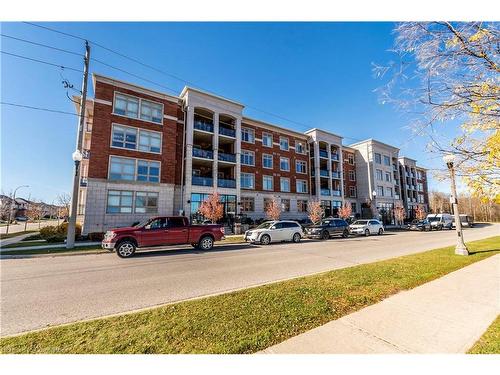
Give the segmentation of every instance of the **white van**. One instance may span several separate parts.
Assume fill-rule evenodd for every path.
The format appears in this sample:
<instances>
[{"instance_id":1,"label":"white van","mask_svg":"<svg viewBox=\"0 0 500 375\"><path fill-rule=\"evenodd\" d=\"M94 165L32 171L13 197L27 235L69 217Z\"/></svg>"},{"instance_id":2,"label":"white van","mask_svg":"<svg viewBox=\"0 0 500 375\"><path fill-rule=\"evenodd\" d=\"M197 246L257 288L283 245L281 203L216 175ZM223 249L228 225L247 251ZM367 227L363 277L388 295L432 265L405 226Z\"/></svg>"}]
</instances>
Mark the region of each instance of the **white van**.
<instances>
[{"instance_id":1,"label":"white van","mask_svg":"<svg viewBox=\"0 0 500 375\"><path fill-rule=\"evenodd\" d=\"M430 222L431 226L431 229L440 230L445 229L443 228L452 229L453 220L453 216L451 214L447 213L443 213L441 214L429 214L426 219Z\"/></svg>"}]
</instances>

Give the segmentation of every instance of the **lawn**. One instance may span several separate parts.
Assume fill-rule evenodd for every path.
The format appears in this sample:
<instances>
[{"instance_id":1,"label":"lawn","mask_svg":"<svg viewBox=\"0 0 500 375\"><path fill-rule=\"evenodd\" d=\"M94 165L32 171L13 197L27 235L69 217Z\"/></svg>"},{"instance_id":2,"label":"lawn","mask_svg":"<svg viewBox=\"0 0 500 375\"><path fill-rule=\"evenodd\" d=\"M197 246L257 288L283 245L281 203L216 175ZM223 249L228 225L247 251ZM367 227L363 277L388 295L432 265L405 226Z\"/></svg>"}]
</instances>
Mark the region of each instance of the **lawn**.
<instances>
[{"instance_id":1,"label":"lawn","mask_svg":"<svg viewBox=\"0 0 500 375\"><path fill-rule=\"evenodd\" d=\"M103 250L100 246L78 246L72 249L60 248L48 248L38 249L22 250L18 250L6 251L0 252L1 255L31 255L61 253L65 253L86 252L90 251L94 252L98 250L104 252L108 252L107 250Z\"/></svg>"},{"instance_id":2,"label":"lawn","mask_svg":"<svg viewBox=\"0 0 500 375\"><path fill-rule=\"evenodd\" d=\"M490 326L480 339L475 343L473 347L469 349L468 353L473 354L500 354L500 314L496 319Z\"/></svg>"},{"instance_id":3,"label":"lawn","mask_svg":"<svg viewBox=\"0 0 500 375\"><path fill-rule=\"evenodd\" d=\"M51 328L18 336L0 339L0 350L4 353L250 353L258 351L328 322L378 302L400 291L410 289L500 252L500 236L468 243L473 254L467 257L454 255L454 247L448 247L378 262L351 267L211 297L177 303L140 312Z\"/></svg>"},{"instance_id":4,"label":"lawn","mask_svg":"<svg viewBox=\"0 0 500 375\"><path fill-rule=\"evenodd\" d=\"M7 245L2 247L3 249L14 248L22 247L35 246L44 246L49 245L49 243L46 241L21 241L19 242ZM51 243L51 244L55 244L56 243Z\"/></svg>"},{"instance_id":5,"label":"lawn","mask_svg":"<svg viewBox=\"0 0 500 375\"><path fill-rule=\"evenodd\" d=\"M13 233L5 234L0 234L0 239L6 239L18 236L25 234L37 232L36 230L28 230L26 231L17 232Z\"/></svg>"}]
</instances>

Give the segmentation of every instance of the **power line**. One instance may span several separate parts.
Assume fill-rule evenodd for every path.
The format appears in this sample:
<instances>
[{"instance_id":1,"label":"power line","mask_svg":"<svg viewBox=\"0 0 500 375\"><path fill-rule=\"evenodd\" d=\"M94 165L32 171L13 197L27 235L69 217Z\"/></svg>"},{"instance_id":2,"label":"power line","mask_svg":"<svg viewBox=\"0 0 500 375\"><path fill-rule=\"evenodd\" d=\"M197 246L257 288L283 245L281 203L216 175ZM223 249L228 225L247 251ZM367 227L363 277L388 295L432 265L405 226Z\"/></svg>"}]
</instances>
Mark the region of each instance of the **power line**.
<instances>
[{"instance_id":1,"label":"power line","mask_svg":"<svg viewBox=\"0 0 500 375\"><path fill-rule=\"evenodd\" d=\"M42 107L38 107L26 105L15 103L1 101L0 104L10 106L23 108L48 112L57 113L75 116L80 116L76 113L70 112L52 109Z\"/></svg>"},{"instance_id":2,"label":"power line","mask_svg":"<svg viewBox=\"0 0 500 375\"><path fill-rule=\"evenodd\" d=\"M64 49L59 48L44 44L32 41L25 39L19 38L9 35L1 33L0 35L3 37L8 38L19 41L47 48L54 50L71 54L83 57L84 55L80 53L75 52Z\"/></svg>"},{"instance_id":3,"label":"power line","mask_svg":"<svg viewBox=\"0 0 500 375\"><path fill-rule=\"evenodd\" d=\"M10 53L5 51L1 51L1 53L7 55L22 59L47 65L56 67L61 69L70 70L82 73L83 71L80 69L78 69L61 65L60 65L46 61L28 57L26 56Z\"/></svg>"}]
</instances>

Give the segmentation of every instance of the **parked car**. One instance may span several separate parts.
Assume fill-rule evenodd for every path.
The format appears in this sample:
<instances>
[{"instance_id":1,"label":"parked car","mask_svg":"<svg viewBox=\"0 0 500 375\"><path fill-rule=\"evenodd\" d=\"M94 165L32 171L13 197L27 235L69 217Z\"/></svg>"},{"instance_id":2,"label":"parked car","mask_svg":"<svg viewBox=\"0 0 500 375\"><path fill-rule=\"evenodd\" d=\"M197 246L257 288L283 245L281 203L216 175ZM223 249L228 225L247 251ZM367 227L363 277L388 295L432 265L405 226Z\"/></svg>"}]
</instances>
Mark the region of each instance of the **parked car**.
<instances>
[{"instance_id":1,"label":"parked car","mask_svg":"<svg viewBox=\"0 0 500 375\"><path fill-rule=\"evenodd\" d=\"M340 236L345 238L349 236L349 224L345 220L336 218L329 218L322 220L321 224L315 225L311 225L305 228L305 234L307 238L313 238L326 240L333 236Z\"/></svg>"},{"instance_id":2,"label":"parked car","mask_svg":"<svg viewBox=\"0 0 500 375\"><path fill-rule=\"evenodd\" d=\"M245 232L244 237L245 241L252 243L259 243L264 245L268 245L272 242L276 242L291 241L296 243L299 242L304 235L303 230L300 224L294 221L267 221L255 228Z\"/></svg>"},{"instance_id":3,"label":"parked car","mask_svg":"<svg viewBox=\"0 0 500 375\"><path fill-rule=\"evenodd\" d=\"M422 220L414 220L409 224L408 225L408 229L410 230L427 231L431 231L431 223L426 219Z\"/></svg>"},{"instance_id":4,"label":"parked car","mask_svg":"<svg viewBox=\"0 0 500 375\"><path fill-rule=\"evenodd\" d=\"M467 227L471 228L474 226L474 222L472 217L468 215L464 214L461 214L459 215L462 227ZM453 229L455 226L455 218L453 217L452 224Z\"/></svg>"},{"instance_id":5,"label":"parked car","mask_svg":"<svg viewBox=\"0 0 500 375\"><path fill-rule=\"evenodd\" d=\"M205 225L190 225L187 217L177 216L171 217L154 217L143 222L135 226L122 228L113 229L106 232L102 244L102 248L116 252L119 257L126 258L133 256L137 248L172 245L189 244L196 248L203 250L212 250L215 241L219 241L224 238L224 230L223 226L215 224Z\"/></svg>"},{"instance_id":6,"label":"parked car","mask_svg":"<svg viewBox=\"0 0 500 375\"><path fill-rule=\"evenodd\" d=\"M27 221L28 219L27 217L23 216L22 216L15 217L15 220L18 221Z\"/></svg>"},{"instance_id":7,"label":"parked car","mask_svg":"<svg viewBox=\"0 0 500 375\"><path fill-rule=\"evenodd\" d=\"M373 219L367 220L358 220L354 222L354 223L350 225L350 233L356 235L363 235L368 236L372 234L376 234L381 235L384 233L384 228L382 224L379 220Z\"/></svg>"},{"instance_id":8,"label":"parked car","mask_svg":"<svg viewBox=\"0 0 500 375\"><path fill-rule=\"evenodd\" d=\"M453 218L451 214L443 213L445 214L431 214L427 215L426 219L431 223L431 227L432 229L441 230L445 228L450 229L452 229Z\"/></svg>"}]
</instances>

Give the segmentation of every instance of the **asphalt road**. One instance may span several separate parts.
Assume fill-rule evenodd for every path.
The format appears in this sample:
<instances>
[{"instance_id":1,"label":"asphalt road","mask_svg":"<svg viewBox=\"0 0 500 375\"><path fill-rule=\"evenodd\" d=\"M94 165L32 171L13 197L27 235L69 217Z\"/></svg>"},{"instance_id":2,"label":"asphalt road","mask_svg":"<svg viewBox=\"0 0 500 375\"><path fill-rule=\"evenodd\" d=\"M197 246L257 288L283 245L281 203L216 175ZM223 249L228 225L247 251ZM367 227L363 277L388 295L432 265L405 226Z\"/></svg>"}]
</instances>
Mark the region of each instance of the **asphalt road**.
<instances>
[{"instance_id":1,"label":"asphalt road","mask_svg":"<svg viewBox=\"0 0 500 375\"><path fill-rule=\"evenodd\" d=\"M220 293L294 277L376 261L454 244L456 237L455 231L444 231L438 232L413 232L387 233L382 236L360 237L323 241L307 241L297 244L276 244L265 247L246 245L229 245L218 247L208 253L186 248L142 253L131 259L120 259L114 254L84 255L0 260L1 274L1 335L3 336L79 320L99 317L201 296ZM500 234L500 225L496 224L464 230L465 241L475 240Z\"/></svg>"}]
</instances>

